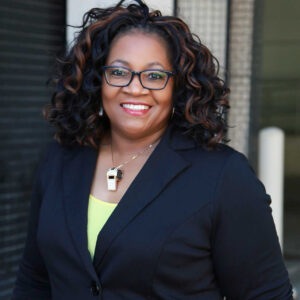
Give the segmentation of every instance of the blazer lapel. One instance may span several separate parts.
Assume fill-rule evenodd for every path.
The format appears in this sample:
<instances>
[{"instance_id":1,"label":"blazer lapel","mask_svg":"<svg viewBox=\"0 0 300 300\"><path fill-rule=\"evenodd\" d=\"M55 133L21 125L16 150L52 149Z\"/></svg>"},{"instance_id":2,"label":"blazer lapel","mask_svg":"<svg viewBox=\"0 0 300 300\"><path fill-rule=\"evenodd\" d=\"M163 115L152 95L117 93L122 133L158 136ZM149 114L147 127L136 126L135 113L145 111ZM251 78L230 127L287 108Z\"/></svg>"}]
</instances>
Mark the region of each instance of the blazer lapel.
<instances>
[{"instance_id":1,"label":"blazer lapel","mask_svg":"<svg viewBox=\"0 0 300 300\"><path fill-rule=\"evenodd\" d=\"M181 157L182 156L172 149L169 144L170 132L171 129L169 128L158 145L149 158L140 172L136 177L111 215L100 232L98 236L95 252L94 261L95 268L99 270L102 261L109 247L113 241L125 226L147 205L160 193L173 178L188 167L191 164ZM181 142L176 144L181 148L195 147L194 143L187 139L184 141L178 134L176 138Z\"/></svg>"},{"instance_id":2,"label":"blazer lapel","mask_svg":"<svg viewBox=\"0 0 300 300\"><path fill-rule=\"evenodd\" d=\"M64 152L63 175L64 206L67 223L74 243L82 259L85 266L91 275L95 278L96 274L93 267L92 260L87 245L87 215L89 194L96 164L97 158L97 152L95 149L87 147L74 147L76 148Z\"/></svg>"}]
</instances>

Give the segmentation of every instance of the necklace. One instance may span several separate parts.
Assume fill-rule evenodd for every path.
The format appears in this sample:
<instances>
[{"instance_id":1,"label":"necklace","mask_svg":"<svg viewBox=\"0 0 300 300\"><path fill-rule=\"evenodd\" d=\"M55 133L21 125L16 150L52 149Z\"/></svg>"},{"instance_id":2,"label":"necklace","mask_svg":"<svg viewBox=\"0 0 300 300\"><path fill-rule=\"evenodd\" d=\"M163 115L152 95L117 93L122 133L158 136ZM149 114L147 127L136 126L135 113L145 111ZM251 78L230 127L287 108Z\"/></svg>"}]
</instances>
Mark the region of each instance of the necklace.
<instances>
[{"instance_id":1,"label":"necklace","mask_svg":"<svg viewBox=\"0 0 300 300\"><path fill-rule=\"evenodd\" d=\"M144 149L138 152L131 157L131 158L117 166L118 167L113 167L108 170L107 173L107 187L109 191L116 191L117 189L117 184L123 177L123 171L120 169L124 166L130 162L134 160L142 154L153 147L153 145L158 141L155 141ZM113 153L112 148L112 144L111 142L111 146L112 164L114 165Z\"/></svg>"}]
</instances>

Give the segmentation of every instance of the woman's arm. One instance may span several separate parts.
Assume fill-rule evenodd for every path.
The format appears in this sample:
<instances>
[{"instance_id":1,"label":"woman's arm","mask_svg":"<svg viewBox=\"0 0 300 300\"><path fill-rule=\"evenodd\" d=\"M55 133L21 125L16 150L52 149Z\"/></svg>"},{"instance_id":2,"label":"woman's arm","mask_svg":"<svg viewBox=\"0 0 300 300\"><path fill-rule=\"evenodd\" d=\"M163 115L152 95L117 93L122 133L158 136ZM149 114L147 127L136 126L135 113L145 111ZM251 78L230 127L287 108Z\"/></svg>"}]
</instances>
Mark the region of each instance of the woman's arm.
<instances>
[{"instance_id":1,"label":"woman's arm","mask_svg":"<svg viewBox=\"0 0 300 300\"><path fill-rule=\"evenodd\" d=\"M213 260L217 279L223 295L229 300L292 300L292 289L284 263L270 208L271 199L265 192L263 184L258 180L244 155L235 152L229 159L220 177L216 192L214 206L214 214L213 255Z\"/></svg>"},{"instance_id":2,"label":"woman's arm","mask_svg":"<svg viewBox=\"0 0 300 300\"><path fill-rule=\"evenodd\" d=\"M51 299L51 291L47 271L37 245L36 237L38 225L39 213L42 198L41 183L41 176L47 165L48 158L52 147L50 147L44 157L40 162L34 179L32 194L27 235L25 246L20 264L16 282L12 298L11 300L32 300L36 299L39 300L43 299L44 300Z\"/></svg>"}]
</instances>

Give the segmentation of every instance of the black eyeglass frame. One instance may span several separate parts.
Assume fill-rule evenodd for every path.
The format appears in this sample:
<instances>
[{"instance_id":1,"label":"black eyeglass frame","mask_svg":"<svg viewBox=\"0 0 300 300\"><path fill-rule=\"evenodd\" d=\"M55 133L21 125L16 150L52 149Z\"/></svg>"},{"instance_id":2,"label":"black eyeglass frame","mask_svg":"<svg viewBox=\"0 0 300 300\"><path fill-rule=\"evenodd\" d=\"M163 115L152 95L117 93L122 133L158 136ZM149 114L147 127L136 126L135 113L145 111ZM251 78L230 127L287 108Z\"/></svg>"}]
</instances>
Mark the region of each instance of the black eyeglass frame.
<instances>
[{"instance_id":1,"label":"black eyeglass frame","mask_svg":"<svg viewBox=\"0 0 300 300\"><path fill-rule=\"evenodd\" d=\"M143 88L151 90L161 90L165 88L168 82L170 77L175 74L173 72L159 69L146 69L139 72L134 71L126 67L115 65L111 65L107 66L103 66L102 68L104 72L104 76L106 81L108 85L118 87L125 87L129 86L133 79L135 75L137 75L141 84ZM141 79L141 73L142 73L146 71L158 71L167 74L167 79L163 87L161 88L149 88L144 86ZM108 79L105 71L110 68L122 68L127 70L131 73L131 77L127 85L119 85L111 84Z\"/></svg>"}]
</instances>

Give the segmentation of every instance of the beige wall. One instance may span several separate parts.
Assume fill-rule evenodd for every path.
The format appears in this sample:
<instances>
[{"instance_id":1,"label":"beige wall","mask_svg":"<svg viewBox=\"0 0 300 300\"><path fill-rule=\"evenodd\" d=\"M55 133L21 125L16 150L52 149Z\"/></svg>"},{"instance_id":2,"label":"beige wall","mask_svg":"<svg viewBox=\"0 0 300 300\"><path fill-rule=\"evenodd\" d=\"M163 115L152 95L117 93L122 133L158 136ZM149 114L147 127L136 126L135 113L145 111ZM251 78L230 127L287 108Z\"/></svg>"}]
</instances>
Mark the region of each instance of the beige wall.
<instances>
[{"instance_id":1,"label":"beige wall","mask_svg":"<svg viewBox=\"0 0 300 300\"><path fill-rule=\"evenodd\" d=\"M198 35L202 43L207 46L218 60L220 64L220 76L224 78L225 73L226 53L227 22L227 1L221 0L183 0L178 0L178 16L184 20L189 25L192 32Z\"/></svg>"}]
</instances>

